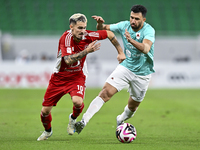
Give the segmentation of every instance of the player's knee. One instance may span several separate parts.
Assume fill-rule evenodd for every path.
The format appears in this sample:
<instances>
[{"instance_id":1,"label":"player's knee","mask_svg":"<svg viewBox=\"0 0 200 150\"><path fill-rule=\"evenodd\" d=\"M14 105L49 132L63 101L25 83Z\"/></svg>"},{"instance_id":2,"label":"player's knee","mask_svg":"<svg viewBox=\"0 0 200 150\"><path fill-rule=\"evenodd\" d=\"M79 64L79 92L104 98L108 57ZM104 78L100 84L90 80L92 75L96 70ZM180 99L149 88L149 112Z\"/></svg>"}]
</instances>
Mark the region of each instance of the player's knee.
<instances>
[{"instance_id":1,"label":"player's knee","mask_svg":"<svg viewBox=\"0 0 200 150\"><path fill-rule=\"evenodd\" d=\"M105 88L103 88L101 92L99 94L100 97L106 102L113 96L111 92L110 93L109 89Z\"/></svg>"},{"instance_id":2,"label":"player's knee","mask_svg":"<svg viewBox=\"0 0 200 150\"><path fill-rule=\"evenodd\" d=\"M140 102L133 100L130 96L128 103L128 108L133 112L135 112L138 108L141 102Z\"/></svg>"},{"instance_id":3,"label":"player's knee","mask_svg":"<svg viewBox=\"0 0 200 150\"><path fill-rule=\"evenodd\" d=\"M83 99L79 97L73 97L72 99L74 106L79 107L82 105L83 101Z\"/></svg>"},{"instance_id":4,"label":"player's knee","mask_svg":"<svg viewBox=\"0 0 200 150\"><path fill-rule=\"evenodd\" d=\"M51 109L47 107L43 107L41 111L42 115L46 116L46 115L50 114L51 110Z\"/></svg>"},{"instance_id":5,"label":"player's knee","mask_svg":"<svg viewBox=\"0 0 200 150\"><path fill-rule=\"evenodd\" d=\"M82 101L77 101L73 103L75 105L73 106L80 107L82 105Z\"/></svg>"},{"instance_id":6,"label":"player's knee","mask_svg":"<svg viewBox=\"0 0 200 150\"><path fill-rule=\"evenodd\" d=\"M138 108L138 106L131 106L133 107L128 107L130 111L135 112Z\"/></svg>"}]
</instances>

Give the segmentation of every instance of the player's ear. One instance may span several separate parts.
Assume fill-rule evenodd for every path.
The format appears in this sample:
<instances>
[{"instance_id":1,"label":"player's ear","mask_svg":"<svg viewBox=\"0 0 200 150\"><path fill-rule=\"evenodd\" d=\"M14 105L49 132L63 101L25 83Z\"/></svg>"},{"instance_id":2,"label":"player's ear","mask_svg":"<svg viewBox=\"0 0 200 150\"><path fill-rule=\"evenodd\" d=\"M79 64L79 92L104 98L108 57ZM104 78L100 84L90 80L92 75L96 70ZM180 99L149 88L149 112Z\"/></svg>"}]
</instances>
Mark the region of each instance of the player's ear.
<instances>
[{"instance_id":1,"label":"player's ear","mask_svg":"<svg viewBox=\"0 0 200 150\"><path fill-rule=\"evenodd\" d=\"M146 18L143 18L143 22L147 21L146 20Z\"/></svg>"},{"instance_id":2,"label":"player's ear","mask_svg":"<svg viewBox=\"0 0 200 150\"><path fill-rule=\"evenodd\" d=\"M73 24L69 24L71 25L69 26L72 31L73 28Z\"/></svg>"}]
</instances>

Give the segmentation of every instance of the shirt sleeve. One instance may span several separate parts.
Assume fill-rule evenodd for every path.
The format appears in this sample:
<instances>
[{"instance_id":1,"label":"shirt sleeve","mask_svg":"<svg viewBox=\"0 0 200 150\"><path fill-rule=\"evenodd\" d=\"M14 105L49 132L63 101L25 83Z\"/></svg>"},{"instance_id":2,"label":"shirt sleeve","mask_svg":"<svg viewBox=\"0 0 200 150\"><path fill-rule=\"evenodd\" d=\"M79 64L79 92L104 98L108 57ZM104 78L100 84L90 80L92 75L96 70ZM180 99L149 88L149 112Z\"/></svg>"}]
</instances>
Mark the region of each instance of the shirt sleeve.
<instances>
[{"instance_id":1,"label":"shirt sleeve","mask_svg":"<svg viewBox=\"0 0 200 150\"><path fill-rule=\"evenodd\" d=\"M115 24L110 24L110 31L112 31L120 34L123 26L124 26L124 22L122 21L120 22L119 22Z\"/></svg>"},{"instance_id":2,"label":"shirt sleeve","mask_svg":"<svg viewBox=\"0 0 200 150\"><path fill-rule=\"evenodd\" d=\"M67 55L71 55L72 53L71 38L70 36L64 35L66 36L62 36L60 39L59 44L59 49L62 53L62 57L66 56Z\"/></svg>"},{"instance_id":3,"label":"shirt sleeve","mask_svg":"<svg viewBox=\"0 0 200 150\"><path fill-rule=\"evenodd\" d=\"M151 27L152 28L147 28L145 32L144 39L148 39L149 40L153 43L155 42L155 30Z\"/></svg>"},{"instance_id":4,"label":"shirt sleeve","mask_svg":"<svg viewBox=\"0 0 200 150\"><path fill-rule=\"evenodd\" d=\"M98 30L100 37L99 35L100 40L106 39L108 37L107 32L106 30Z\"/></svg>"},{"instance_id":5,"label":"shirt sleeve","mask_svg":"<svg viewBox=\"0 0 200 150\"><path fill-rule=\"evenodd\" d=\"M107 31L105 30L99 30L95 31L88 31L88 36L90 37L92 41L98 40L102 40L107 38Z\"/></svg>"}]
</instances>

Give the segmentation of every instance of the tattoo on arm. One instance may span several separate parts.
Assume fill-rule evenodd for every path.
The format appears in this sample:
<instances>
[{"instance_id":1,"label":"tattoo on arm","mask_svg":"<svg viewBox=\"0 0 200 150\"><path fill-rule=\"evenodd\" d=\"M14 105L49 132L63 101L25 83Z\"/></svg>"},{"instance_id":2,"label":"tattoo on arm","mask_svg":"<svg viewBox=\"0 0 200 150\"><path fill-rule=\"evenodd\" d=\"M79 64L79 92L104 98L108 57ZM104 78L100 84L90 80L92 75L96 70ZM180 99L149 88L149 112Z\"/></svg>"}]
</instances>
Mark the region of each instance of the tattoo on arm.
<instances>
[{"instance_id":1,"label":"tattoo on arm","mask_svg":"<svg viewBox=\"0 0 200 150\"><path fill-rule=\"evenodd\" d=\"M83 57L87 55L87 51L85 50L84 50L80 52L79 53L66 56L64 56L65 63L68 65L72 64L83 58Z\"/></svg>"},{"instance_id":2,"label":"tattoo on arm","mask_svg":"<svg viewBox=\"0 0 200 150\"><path fill-rule=\"evenodd\" d=\"M117 40L116 36L115 36L110 40L115 47L116 47L120 46L119 42Z\"/></svg>"},{"instance_id":3,"label":"tattoo on arm","mask_svg":"<svg viewBox=\"0 0 200 150\"><path fill-rule=\"evenodd\" d=\"M116 37L115 35L110 41L112 42Z\"/></svg>"}]
</instances>

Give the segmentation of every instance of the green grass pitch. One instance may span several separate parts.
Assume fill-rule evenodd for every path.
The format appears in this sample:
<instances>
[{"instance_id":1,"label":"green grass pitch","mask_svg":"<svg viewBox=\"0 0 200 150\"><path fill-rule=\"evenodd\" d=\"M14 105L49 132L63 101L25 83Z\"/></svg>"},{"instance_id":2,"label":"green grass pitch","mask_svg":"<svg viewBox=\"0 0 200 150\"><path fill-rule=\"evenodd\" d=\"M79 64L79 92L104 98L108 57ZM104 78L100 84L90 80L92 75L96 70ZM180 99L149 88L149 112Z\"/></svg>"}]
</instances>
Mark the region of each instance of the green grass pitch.
<instances>
[{"instance_id":1,"label":"green grass pitch","mask_svg":"<svg viewBox=\"0 0 200 150\"><path fill-rule=\"evenodd\" d=\"M69 95L65 95L59 102L57 106L52 111L53 120L52 121L53 133L52 137L45 141L36 141L40 134L44 130L40 121L40 117L41 105L45 89L0 89L0 150L73 150L131 150L135 149L140 150L196 150L200 149L200 89L149 89L144 100L140 106L134 117L126 121L134 125L137 131L137 139L131 143L127 144L120 143L115 137L116 121L116 116L122 112L127 103L128 95L125 89L118 93L108 102L101 109L90 121L84 129L79 135L76 133L72 136L68 135L66 130L68 122L68 117L72 110L72 103ZM86 104L82 114L77 118L78 122L82 117L92 99L99 93L100 89L87 89L84 103Z\"/></svg>"}]
</instances>

